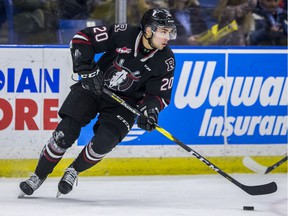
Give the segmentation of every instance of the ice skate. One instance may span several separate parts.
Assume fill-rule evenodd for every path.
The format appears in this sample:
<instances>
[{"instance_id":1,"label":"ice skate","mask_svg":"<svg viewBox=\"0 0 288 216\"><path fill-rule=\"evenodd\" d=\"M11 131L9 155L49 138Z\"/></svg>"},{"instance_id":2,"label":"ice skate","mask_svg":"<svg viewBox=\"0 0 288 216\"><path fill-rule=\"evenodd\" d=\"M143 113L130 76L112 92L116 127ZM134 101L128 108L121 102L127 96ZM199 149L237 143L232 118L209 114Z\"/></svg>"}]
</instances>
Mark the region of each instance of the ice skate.
<instances>
[{"instance_id":1,"label":"ice skate","mask_svg":"<svg viewBox=\"0 0 288 216\"><path fill-rule=\"evenodd\" d=\"M72 191L75 180L76 182L76 186L77 184L78 172L72 167L68 167L65 172L58 185L58 191L56 196L57 198L62 194L67 194L71 191Z\"/></svg>"},{"instance_id":2,"label":"ice skate","mask_svg":"<svg viewBox=\"0 0 288 216\"><path fill-rule=\"evenodd\" d=\"M42 184L45 180L47 178L43 179L40 179L37 175L33 173L30 177L30 178L25 181L21 182L19 186L21 190L19 194L18 198L21 198L25 196L26 195L32 195L34 191L38 189Z\"/></svg>"}]
</instances>

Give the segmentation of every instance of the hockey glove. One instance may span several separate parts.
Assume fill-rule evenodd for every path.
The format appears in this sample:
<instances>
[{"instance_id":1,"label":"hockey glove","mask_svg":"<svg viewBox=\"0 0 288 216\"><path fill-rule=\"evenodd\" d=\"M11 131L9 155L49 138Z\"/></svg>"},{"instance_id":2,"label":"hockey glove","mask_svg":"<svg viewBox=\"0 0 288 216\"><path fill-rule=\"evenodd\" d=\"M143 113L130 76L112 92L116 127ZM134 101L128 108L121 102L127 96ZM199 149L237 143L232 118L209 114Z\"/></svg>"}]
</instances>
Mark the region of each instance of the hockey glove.
<instances>
[{"instance_id":1,"label":"hockey glove","mask_svg":"<svg viewBox=\"0 0 288 216\"><path fill-rule=\"evenodd\" d=\"M102 93L103 89L103 72L97 67L95 71L91 73L85 74L80 74L81 78L81 83L83 88L94 93L95 95L99 95Z\"/></svg>"},{"instance_id":2,"label":"hockey glove","mask_svg":"<svg viewBox=\"0 0 288 216\"><path fill-rule=\"evenodd\" d=\"M158 112L157 108L151 108L149 109L144 111L144 112L142 111L145 114L140 116L139 116L137 120L138 127L147 131L151 131L155 129L154 124L157 124L158 120L158 116L159 112ZM141 111L141 109L139 110Z\"/></svg>"}]
</instances>

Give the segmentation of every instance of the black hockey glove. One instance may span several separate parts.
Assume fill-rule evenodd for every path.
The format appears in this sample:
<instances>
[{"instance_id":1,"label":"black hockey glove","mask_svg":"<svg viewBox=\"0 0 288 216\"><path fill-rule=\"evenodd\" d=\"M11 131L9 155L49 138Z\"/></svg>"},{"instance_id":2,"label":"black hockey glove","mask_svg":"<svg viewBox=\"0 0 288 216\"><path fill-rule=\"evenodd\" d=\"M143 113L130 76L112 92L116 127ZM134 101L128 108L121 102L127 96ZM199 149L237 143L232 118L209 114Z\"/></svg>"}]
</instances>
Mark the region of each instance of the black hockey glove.
<instances>
[{"instance_id":1,"label":"black hockey glove","mask_svg":"<svg viewBox=\"0 0 288 216\"><path fill-rule=\"evenodd\" d=\"M159 112L158 112L157 108L151 108L147 110L144 110L144 113L140 108L140 110L144 115L139 116L137 120L138 127L143 129L147 131L153 131L155 129L154 124L157 124L158 122L158 116Z\"/></svg>"},{"instance_id":2,"label":"black hockey glove","mask_svg":"<svg viewBox=\"0 0 288 216\"><path fill-rule=\"evenodd\" d=\"M86 74L82 74L82 72L80 75L82 79L81 80L82 87L87 90L92 92L97 95L99 95L102 93L103 89L103 73L97 66L96 69L94 72Z\"/></svg>"}]
</instances>

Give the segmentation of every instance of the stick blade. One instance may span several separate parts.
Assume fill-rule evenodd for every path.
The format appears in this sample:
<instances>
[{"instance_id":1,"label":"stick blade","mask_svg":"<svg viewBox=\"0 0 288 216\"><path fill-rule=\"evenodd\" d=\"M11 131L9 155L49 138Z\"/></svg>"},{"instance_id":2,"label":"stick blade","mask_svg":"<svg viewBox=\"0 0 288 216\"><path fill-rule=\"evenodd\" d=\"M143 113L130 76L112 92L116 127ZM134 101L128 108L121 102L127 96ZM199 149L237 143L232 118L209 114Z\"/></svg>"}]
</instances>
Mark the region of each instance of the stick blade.
<instances>
[{"instance_id":1,"label":"stick blade","mask_svg":"<svg viewBox=\"0 0 288 216\"><path fill-rule=\"evenodd\" d=\"M261 165L254 161L251 157L247 156L243 158L243 161L242 161L245 166L249 169L257 173L261 174L265 174L267 170L267 167Z\"/></svg>"},{"instance_id":2,"label":"stick blade","mask_svg":"<svg viewBox=\"0 0 288 216\"><path fill-rule=\"evenodd\" d=\"M251 195L262 195L269 194L273 193L277 191L277 184L275 182L271 182L263 185L255 186L249 186L243 185L242 188L244 191Z\"/></svg>"}]
</instances>

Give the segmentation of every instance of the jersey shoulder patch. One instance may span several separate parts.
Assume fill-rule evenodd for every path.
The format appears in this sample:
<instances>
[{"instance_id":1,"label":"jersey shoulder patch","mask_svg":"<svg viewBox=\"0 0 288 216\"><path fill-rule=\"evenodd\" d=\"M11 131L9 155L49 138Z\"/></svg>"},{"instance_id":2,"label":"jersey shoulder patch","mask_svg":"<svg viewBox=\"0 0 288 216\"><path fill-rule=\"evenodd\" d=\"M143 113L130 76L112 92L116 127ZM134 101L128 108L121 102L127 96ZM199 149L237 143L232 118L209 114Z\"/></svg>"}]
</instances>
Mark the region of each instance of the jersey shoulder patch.
<instances>
[{"instance_id":1,"label":"jersey shoulder patch","mask_svg":"<svg viewBox=\"0 0 288 216\"><path fill-rule=\"evenodd\" d=\"M115 33L123 31L126 31L127 29L127 25L128 27L127 23L123 23L125 24L115 24L114 27L114 31Z\"/></svg>"}]
</instances>

